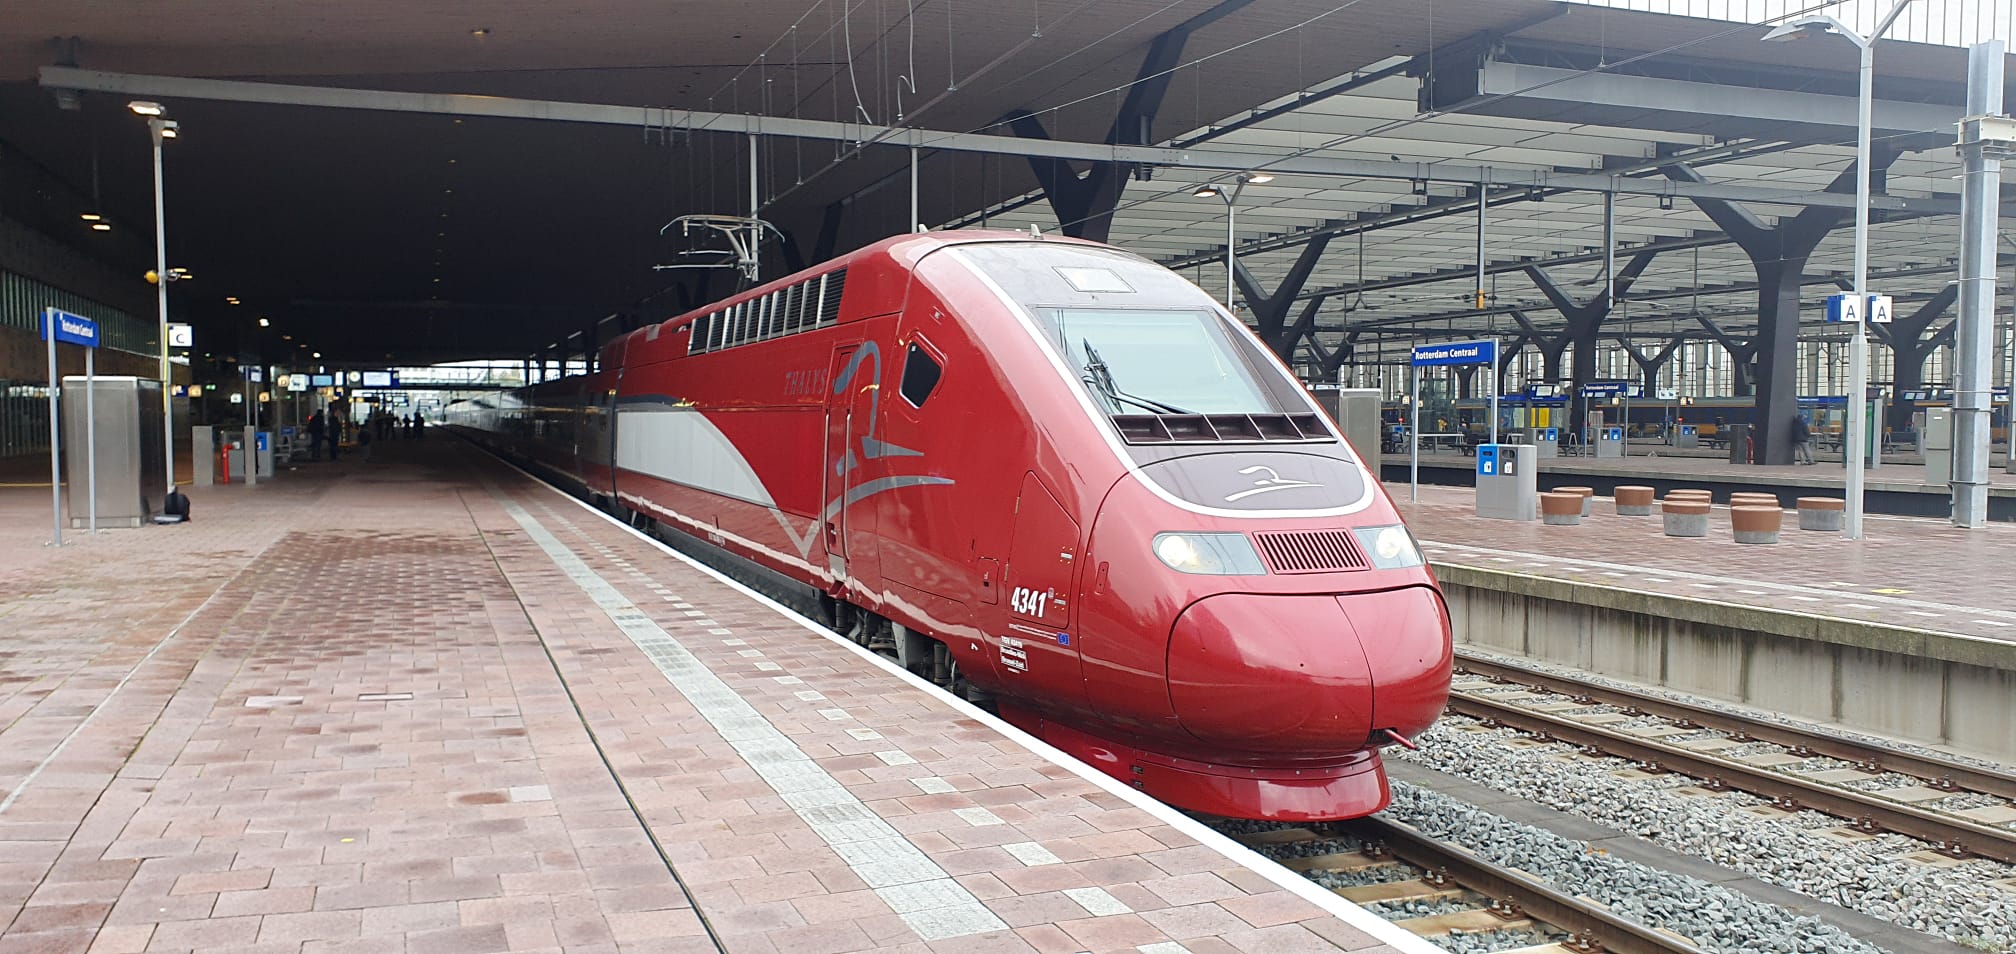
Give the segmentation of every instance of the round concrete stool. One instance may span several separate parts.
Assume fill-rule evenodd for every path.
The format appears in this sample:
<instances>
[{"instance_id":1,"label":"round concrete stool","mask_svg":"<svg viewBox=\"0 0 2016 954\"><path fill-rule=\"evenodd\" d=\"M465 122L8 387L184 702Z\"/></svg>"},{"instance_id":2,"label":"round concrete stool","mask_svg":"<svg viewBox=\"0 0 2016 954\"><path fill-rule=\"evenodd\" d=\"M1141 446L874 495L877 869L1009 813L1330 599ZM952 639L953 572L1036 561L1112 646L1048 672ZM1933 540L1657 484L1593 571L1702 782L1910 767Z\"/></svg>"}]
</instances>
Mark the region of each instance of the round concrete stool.
<instances>
[{"instance_id":1,"label":"round concrete stool","mask_svg":"<svg viewBox=\"0 0 2016 954\"><path fill-rule=\"evenodd\" d=\"M1587 487L1558 487L1550 492L1554 493L1579 495L1581 499L1581 506L1580 515L1584 517L1590 516L1592 511L1593 488Z\"/></svg>"},{"instance_id":2,"label":"round concrete stool","mask_svg":"<svg viewBox=\"0 0 2016 954\"><path fill-rule=\"evenodd\" d=\"M1654 490L1649 486L1617 486L1614 490L1615 512L1620 515L1633 516L1651 515L1654 498Z\"/></svg>"},{"instance_id":3,"label":"round concrete stool","mask_svg":"<svg viewBox=\"0 0 2016 954\"><path fill-rule=\"evenodd\" d=\"M1705 537L1708 529L1710 504L1702 500L1674 500L1670 495L1662 504L1662 510L1665 535L1677 537Z\"/></svg>"},{"instance_id":4,"label":"round concrete stool","mask_svg":"<svg viewBox=\"0 0 2016 954\"><path fill-rule=\"evenodd\" d=\"M1540 509L1544 525L1568 526L1579 525L1583 515L1586 498L1574 493L1557 491L1540 493Z\"/></svg>"},{"instance_id":5,"label":"round concrete stool","mask_svg":"<svg viewBox=\"0 0 2016 954\"><path fill-rule=\"evenodd\" d=\"M1843 528L1845 513L1845 500L1840 498L1820 497L1801 497L1796 500L1799 529L1806 530L1840 532Z\"/></svg>"},{"instance_id":6,"label":"round concrete stool","mask_svg":"<svg viewBox=\"0 0 2016 954\"><path fill-rule=\"evenodd\" d=\"M1731 506L1742 505L1750 505L1780 507L1781 503L1778 497L1774 494L1755 492L1738 492L1730 494L1730 502Z\"/></svg>"},{"instance_id":7,"label":"round concrete stool","mask_svg":"<svg viewBox=\"0 0 2016 954\"><path fill-rule=\"evenodd\" d=\"M1676 489L1667 492L1665 500L1693 500L1712 501L1712 492L1704 489Z\"/></svg>"},{"instance_id":8,"label":"round concrete stool","mask_svg":"<svg viewBox=\"0 0 2016 954\"><path fill-rule=\"evenodd\" d=\"M1731 518L1735 541L1740 544L1777 544L1782 523L1782 509L1776 506L1764 506L1739 504L1731 507Z\"/></svg>"}]
</instances>

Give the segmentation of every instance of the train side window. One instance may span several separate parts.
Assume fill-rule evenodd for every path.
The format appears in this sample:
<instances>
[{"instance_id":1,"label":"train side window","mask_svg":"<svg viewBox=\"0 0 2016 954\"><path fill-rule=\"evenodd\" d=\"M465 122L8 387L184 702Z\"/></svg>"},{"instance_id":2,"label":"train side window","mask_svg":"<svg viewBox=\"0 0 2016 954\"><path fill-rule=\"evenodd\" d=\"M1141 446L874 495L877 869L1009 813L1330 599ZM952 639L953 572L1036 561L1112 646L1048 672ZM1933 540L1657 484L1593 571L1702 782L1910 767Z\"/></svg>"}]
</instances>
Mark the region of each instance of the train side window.
<instances>
[{"instance_id":1,"label":"train side window","mask_svg":"<svg viewBox=\"0 0 2016 954\"><path fill-rule=\"evenodd\" d=\"M921 408L942 378L942 367L938 360L919 343L914 341L908 346L903 374L899 390L904 399L914 406Z\"/></svg>"}]
</instances>

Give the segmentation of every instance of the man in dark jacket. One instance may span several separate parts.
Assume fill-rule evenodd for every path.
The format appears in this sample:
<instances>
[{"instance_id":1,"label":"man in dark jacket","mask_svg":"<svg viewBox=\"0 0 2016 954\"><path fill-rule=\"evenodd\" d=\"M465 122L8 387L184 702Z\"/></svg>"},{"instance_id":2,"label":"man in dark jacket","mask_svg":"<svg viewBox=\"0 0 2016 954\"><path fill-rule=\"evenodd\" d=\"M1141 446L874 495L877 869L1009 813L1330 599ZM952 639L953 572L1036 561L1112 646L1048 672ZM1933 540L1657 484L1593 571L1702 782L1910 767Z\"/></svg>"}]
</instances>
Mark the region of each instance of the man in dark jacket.
<instances>
[{"instance_id":1,"label":"man in dark jacket","mask_svg":"<svg viewBox=\"0 0 2016 954\"><path fill-rule=\"evenodd\" d=\"M307 428L311 444L311 460L317 461L321 459L326 426L324 414L318 411L310 416L307 422Z\"/></svg>"},{"instance_id":2,"label":"man in dark jacket","mask_svg":"<svg viewBox=\"0 0 2016 954\"><path fill-rule=\"evenodd\" d=\"M1790 433L1795 453L1794 464L1815 464L1811 446L1811 430L1803 414L1795 414L1791 426Z\"/></svg>"}]
</instances>

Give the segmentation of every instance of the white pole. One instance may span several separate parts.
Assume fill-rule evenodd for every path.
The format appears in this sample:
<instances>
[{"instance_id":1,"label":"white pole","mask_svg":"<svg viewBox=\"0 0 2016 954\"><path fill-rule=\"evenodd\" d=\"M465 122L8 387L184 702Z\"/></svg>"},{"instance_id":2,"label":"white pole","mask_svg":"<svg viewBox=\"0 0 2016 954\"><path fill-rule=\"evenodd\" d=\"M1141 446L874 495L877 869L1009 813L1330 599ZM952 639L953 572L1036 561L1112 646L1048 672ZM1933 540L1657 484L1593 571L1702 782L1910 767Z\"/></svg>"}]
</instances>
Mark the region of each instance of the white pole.
<instances>
[{"instance_id":1,"label":"white pole","mask_svg":"<svg viewBox=\"0 0 2016 954\"><path fill-rule=\"evenodd\" d=\"M1226 268L1226 310L1236 316L1234 309L1235 283L1236 202L1236 193L1227 193L1226 199L1228 208L1227 225Z\"/></svg>"},{"instance_id":2,"label":"white pole","mask_svg":"<svg viewBox=\"0 0 2016 954\"><path fill-rule=\"evenodd\" d=\"M1490 377L1487 383L1491 389L1490 403L1490 432L1491 442L1494 446L1499 443L1499 383L1498 371L1500 366L1499 339L1492 338L1492 360L1490 366Z\"/></svg>"},{"instance_id":3,"label":"white pole","mask_svg":"<svg viewBox=\"0 0 2016 954\"><path fill-rule=\"evenodd\" d=\"M90 533L97 533L95 467L95 344L85 348L86 409L86 430L88 525Z\"/></svg>"},{"instance_id":4,"label":"white pole","mask_svg":"<svg viewBox=\"0 0 2016 954\"><path fill-rule=\"evenodd\" d=\"M159 368L162 384L165 488L164 493L164 512L167 495L176 492L172 384L168 331L169 310L167 286L170 281L165 251L165 212L163 166L163 120L155 116L149 120L153 153L154 188L157 259L158 336L160 345Z\"/></svg>"},{"instance_id":5,"label":"white pole","mask_svg":"<svg viewBox=\"0 0 2016 954\"><path fill-rule=\"evenodd\" d=\"M1865 468L1869 455L1866 447L1868 374L1867 327L1867 263L1873 86L1873 45L1911 1L1899 0L1866 40L1843 29L1843 35L1858 45L1860 54L1859 77L1853 283L1858 320L1850 344L1851 377L1844 459L1846 470L1846 498L1843 535L1844 539L1862 539L1865 489Z\"/></svg>"},{"instance_id":6,"label":"white pole","mask_svg":"<svg viewBox=\"0 0 2016 954\"><path fill-rule=\"evenodd\" d=\"M1854 230L1853 279L1857 321L1850 343L1850 379L1847 430L1843 447L1846 470L1846 498L1843 535L1845 539L1860 539L1863 535L1866 454L1865 447L1868 366L1866 329L1867 277L1867 245L1872 94L1873 90L1873 40L1859 42L1860 51L1855 221Z\"/></svg>"},{"instance_id":7,"label":"white pole","mask_svg":"<svg viewBox=\"0 0 2016 954\"><path fill-rule=\"evenodd\" d=\"M913 145L910 149L909 179L910 197L910 229L919 232L924 231L919 208L918 187L919 189L918 148Z\"/></svg>"},{"instance_id":8,"label":"white pole","mask_svg":"<svg viewBox=\"0 0 2016 954\"><path fill-rule=\"evenodd\" d=\"M1412 357L1410 352L1410 425L1409 429L1410 457L1410 501L1418 502L1419 429L1420 421L1419 396L1419 385L1420 371L1419 366L1412 363Z\"/></svg>"},{"instance_id":9,"label":"white pole","mask_svg":"<svg viewBox=\"0 0 2016 954\"><path fill-rule=\"evenodd\" d=\"M244 483L248 486L257 485L257 461L255 407L256 392L250 390L250 377L241 365L241 392L244 397L244 405L246 409L246 425L243 433Z\"/></svg>"},{"instance_id":10,"label":"white pole","mask_svg":"<svg viewBox=\"0 0 2016 954\"><path fill-rule=\"evenodd\" d=\"M44 309L44 333L47 343L49 430L53 524L54 534L52 546L62 547L62 515L59 418L58 404L59 398L56 352L56 309L48 307Z\"/></svg>"}]
</instances>

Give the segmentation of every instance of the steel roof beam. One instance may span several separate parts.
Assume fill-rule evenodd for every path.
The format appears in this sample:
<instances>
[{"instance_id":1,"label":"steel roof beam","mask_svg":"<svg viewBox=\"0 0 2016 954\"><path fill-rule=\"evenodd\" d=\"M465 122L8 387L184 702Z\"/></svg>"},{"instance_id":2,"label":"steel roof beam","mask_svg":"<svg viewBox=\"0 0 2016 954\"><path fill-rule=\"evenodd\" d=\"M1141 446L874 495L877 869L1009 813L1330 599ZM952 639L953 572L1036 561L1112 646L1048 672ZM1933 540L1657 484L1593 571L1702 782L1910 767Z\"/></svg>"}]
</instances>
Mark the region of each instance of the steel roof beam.
<instances>
[{"instance_id":1,"label":"steel roof beam","mask_svg":"<svg viewBox=\"0 0 2016 954\"><path fill-rule=\"evenodd\" d=\"M1279 174L1407 180L1458 184L1558 189L1747 202L1784 206L1853 209L1854 196L1743 184L1664 182L1617 175L1432 162L1414 162L1288 154L1265 150L1197 149L1025 139L1016 136L877 126L856 123L718 112L468 95L369 90L133 74L45 65L40 72L40 84L49 88L153 97L600 124L752 136L773 136L854 143L874 141L884 145L1227 172L1263 169ZM1887 211L1958 215L1958 198L1872 197L1872 208Z\"/></svg>"}]
</instances>

